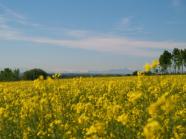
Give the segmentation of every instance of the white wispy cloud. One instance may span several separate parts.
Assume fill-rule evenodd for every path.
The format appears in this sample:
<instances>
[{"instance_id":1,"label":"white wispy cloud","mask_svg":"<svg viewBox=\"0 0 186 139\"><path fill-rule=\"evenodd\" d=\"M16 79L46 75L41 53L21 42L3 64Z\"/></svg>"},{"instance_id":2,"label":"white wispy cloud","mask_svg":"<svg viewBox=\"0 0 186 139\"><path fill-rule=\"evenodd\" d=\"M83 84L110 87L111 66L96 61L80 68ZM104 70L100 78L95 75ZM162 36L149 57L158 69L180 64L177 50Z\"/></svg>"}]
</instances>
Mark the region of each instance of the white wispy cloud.
<instances>
[{"instance_id":1,"label":"white wispy cloud","mask_svg":"<svg viewBox=\"0 0 186 139\"><path fill-rule=\"evenodd\" d=\"M142 26L142 25L137 24L134 20L136 19L132 16L127 16L129 17L125 17L120 20L120 22L119 22L115 25L115 29L126 34L135 34L133 35L138 34L149 34L149 32L145 31L143 27Z\"/></svg>"},{"instance_id":2,"label":"white wispy cloud","mask_svg":"<svg viewBox=\"0 0 186 139\"><path fill-rule=\"evenodd\" d=\"M125 36L122 36L104 33L75 29L68 29L62 28L62 30L64 30L63 36L69 36L67 37L62 37L57 39L53 36L49 36L52 31L56 31L56 29L50 28L49 27L48 36L40 36L40 37L33 35L29 35L20 29L11 26L11 24L7 21L12 20L22 25L25 24L28 26L32 27L37 28L43 27L41 25L29 22L27 20L24 16L16 13L15 11L0 7L5 10L3 14L0 13L0 39L2 40L15 41L22 41L30 43L41 44L53 45L57 46L75 48L90 50L92 50L102 52L106 52L125 55L143 56L147 57L151 57L158 56L160 52L156 51L149 51L152 49L171 49L176 47L181 48L185 48L186 44L186 42L182 42L162 41L153 41L145 40L131 39ZM126 26L131 26L131 18L125 18L122 22L123 26L128 27ZM10 17L14 17L14 19L10 19ZM127 28L131 30L133 29L131 28ZM48 28L46 27L44 25L44 28ZM136 31L136 29L133 30Z\"/></svg>"},{"instance_id":3,"label":"white wispy cloud","mask_svg":"<svg viewBox=\"0 0 186 139\"><path fill-rule=\"evenodd\" d=\"M6 15L4 16L9 16L22 20L26 19L25 18L22 14L18 14L20 13L14 11L11 9L0 3L0 10L4 13L0 13Z\"/></svg>"},{"instance_id":4,"label":"white wispy cloud","mask_svg":"<svg viewBox=\"0 0 186 139\"><path fill-rule=\"evenodd\" d=\"M73 39L57 39L42 37L31 37L21 34L16 33L14 34L11 33L11 35L7 34L7 35L3 37L8 40L25 41L33 43L45 44L50 45L60 46L74 48L78 48L82 49L93 50L103 52L107 52L121 54L128 55L153 57L158 55L158 52L154 51L149 51L149 49L172 49L176 47L183 48L185 48L186 44L185 42L181 42L161 41L155 41L135 40L118 36L91 36L87 38Z\"/></svg>"},{"instance_id":5,"label":"white wispy cloud","mask_svg":"<svg viewBox=\"0 0 186 139\"><path fill-rule=\"evenodd\" d=\"M0 3L0 22L2 21L6 22L6 24L14 22L12 23L18 23L18 24L26 26L39 27L40 25L36 23L33 23L29 21L28 20L25 16L20 13L18 13L18 12L11 9Z\"/></svg>"}]
</instances>

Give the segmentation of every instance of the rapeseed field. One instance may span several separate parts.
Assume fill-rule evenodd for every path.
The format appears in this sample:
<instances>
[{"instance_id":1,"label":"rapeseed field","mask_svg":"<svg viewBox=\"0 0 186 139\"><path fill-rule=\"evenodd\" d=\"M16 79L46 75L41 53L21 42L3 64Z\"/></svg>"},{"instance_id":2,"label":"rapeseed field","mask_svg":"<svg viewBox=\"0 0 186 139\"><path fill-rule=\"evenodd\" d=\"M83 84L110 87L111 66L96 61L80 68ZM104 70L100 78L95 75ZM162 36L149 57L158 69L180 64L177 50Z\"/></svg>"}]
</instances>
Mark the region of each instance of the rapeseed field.
<instances>
[{"instance_id":1,"label":"rapeseed field","mask_svg":"<svg viewBox=\"0 0 186 139\"><path fill-rule=\"evenodd\" d=\"M83 78L65 79L61 80L48 78L46 81L41 78L34 81L27 81L4 83L0 83L0 139L47 139L51 138L62 139L78 139L82 138L91 139L157 139L186 139L186 75L152 76L141 76L131 77Z\"/></svg>"}]
</instances>

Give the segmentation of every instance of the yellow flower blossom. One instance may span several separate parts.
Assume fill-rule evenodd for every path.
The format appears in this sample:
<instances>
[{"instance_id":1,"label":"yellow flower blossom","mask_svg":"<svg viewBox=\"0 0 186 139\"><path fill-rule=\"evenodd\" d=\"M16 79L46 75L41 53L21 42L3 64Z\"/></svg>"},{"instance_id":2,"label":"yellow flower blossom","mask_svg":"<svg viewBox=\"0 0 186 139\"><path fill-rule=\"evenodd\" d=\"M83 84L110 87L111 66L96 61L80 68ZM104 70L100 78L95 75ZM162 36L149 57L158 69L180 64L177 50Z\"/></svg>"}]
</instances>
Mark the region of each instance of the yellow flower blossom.
<instances>
[{"instance_id":1,"label":"yellow flower blossom","mask_svg":"<svg viewBox=\"0 0 186 139\"><path fill-rule=\"evenodd\" d=\"M152 66L151 64L152 69L158 68L157 67L159 64L159 60L156 59L152 61Z\"/></svg>"},{"instance_id":2,"label":"yellow flower blossom","mask_svg":"<svg viewBox=\"0 0 186 139\"><path fill-rule=\"evenodd\" d=\"M117 121L123 123L121 124L126 125L128 121L128 115L124 114L123 114L119 116L118 115Z\"/></svg>"},{"instance_id":3,"label":"yellow flower blossom","mask_svg":"<svg viewBox=\"0 0 186 139\"><path fill-rule=\"evenodd\" d=\"M147 63L147 65L146 63L144 67L145 71L145 72L149 72L151 69L151 65Z\"/></svg>"},{"instance_id":4,"label":"yellow flower blossom","mask_svg":"<svg viewBox=\"0 0 186 139\"><path fill-rule=\"evenodd\" d=\"M161 128L160 124L156 121L155 120L151 120L153 121L148 122L145 126L143 130L144 134L146 138L147 139L158 139L160 136L160 134L158 134Z\"/></svg>"},{"instance_id":5,"label":"yellow flower blossom","mask_svg":"<svg viewBox=\"0 0 186 139\"><path fill-rule=\"evenodd\" d=\"M105 128L103 123L99 123L99 122L89 127L86 131L87 131L86 134L86 135L90 135L96 133L99 135L103 135L104 133L104 128Z\"/></svg>"},{"instance_id":6,"label":"yellow flower blossom","mask_svg":"<svg viewBox=\"0 0 186 139\"><path fill-rule=\"evenodd\" d=\"M142 93L138 91L134 92L130 92L127 94L128 98L129 103L130 102L133 102L138 99L142 96Z\"/></svg>"}]
</instances>

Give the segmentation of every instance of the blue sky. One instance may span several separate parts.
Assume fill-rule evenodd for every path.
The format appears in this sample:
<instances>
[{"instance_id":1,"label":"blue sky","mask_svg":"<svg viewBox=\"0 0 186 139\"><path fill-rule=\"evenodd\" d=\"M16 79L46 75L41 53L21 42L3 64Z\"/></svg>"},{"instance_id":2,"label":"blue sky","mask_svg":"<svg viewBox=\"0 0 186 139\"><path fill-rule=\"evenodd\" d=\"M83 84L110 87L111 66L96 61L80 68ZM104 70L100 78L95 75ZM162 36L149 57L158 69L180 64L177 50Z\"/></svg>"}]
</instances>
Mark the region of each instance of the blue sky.
<instances>
[{"instance_id":1,"label":"blue sky","mask_svg":"<svg viewBox=\"0 0 186 139\"><path fill-rule=\"evenodd\" d=\"M147 62L151 62L151 59L158 58L164 49L171 50L175 47L182 48L186 48L186 0L91 0L36 0L32 1L14 0L0 0L0 68L10 67L13 68L30 69L35 67L44 69L49 72L78 71L101 70L127 68L132 69L140 69Z\"/></svg>"}]
</instances>

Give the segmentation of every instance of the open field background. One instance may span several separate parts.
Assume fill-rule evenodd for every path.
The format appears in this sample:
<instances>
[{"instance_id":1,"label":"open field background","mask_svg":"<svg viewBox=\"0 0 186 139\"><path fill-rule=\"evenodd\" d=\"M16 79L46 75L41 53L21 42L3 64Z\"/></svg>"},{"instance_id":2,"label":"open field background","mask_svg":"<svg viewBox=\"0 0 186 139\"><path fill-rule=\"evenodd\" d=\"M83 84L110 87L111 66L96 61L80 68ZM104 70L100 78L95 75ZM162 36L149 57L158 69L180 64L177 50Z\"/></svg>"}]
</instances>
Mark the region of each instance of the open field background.
<instances>
[{"instance_id":1,"label":"open field background","mask_svg":"<svg viewBox=\"0 0 186 139\"><path fill-rule=\"evenodd\" d=\"M0 139L15 138L70 138L126 138L130 139L135 138L143 139L141 138L153 139L157 138L168 139L182 139L186 138L186 75L177 75L175 76L147 76L125 77L90 78L79 78L59 80L48 79L46 80L38 79L34 81L6 82L0 83Z\"/></svg>"}]
</instances>

